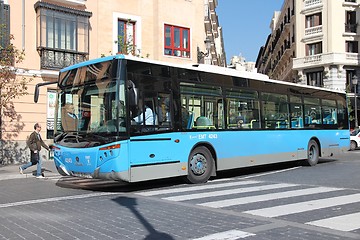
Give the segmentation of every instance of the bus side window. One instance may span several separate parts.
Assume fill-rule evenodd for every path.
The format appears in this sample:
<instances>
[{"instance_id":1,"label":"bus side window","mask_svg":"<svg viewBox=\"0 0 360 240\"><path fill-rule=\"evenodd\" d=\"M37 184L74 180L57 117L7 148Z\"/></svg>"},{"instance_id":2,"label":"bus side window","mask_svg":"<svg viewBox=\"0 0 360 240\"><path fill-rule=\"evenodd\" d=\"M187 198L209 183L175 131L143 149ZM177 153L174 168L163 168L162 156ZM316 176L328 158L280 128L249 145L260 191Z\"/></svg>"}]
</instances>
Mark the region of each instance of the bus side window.
<instances>
[{"instance_id":1,"label":"bus side window","mask_svg":"<svg viewBox=\"0 0 360 240\"><path fill-rule=\"evenodd\" d=\"M194 113L190 111L183 106L181 109L182 119L182 125L183 129L191 129L193 127L194 123Z\"/></svg>"},{"instance_id":2,"label":"bus side window","mask_svg":"<svg viewBox=\"0 0 360 240\"><path fill-rule=\"evenodd\" d=\"M337 105L335 100L322 99L322 110L323 120L323 124L332 125L337 125Z\"/></svg>"},{"instance_id":3,"label":"bus side window","mask_svg":"<svg viewBox=\"0 0 360 240\"><path fill-rule=\"evenodd\" d=\"M170 95L168 94L159 94L156 108L156 112L158 120L159 127L158 130L160 131L162 130L166 130L172 127L171 109L171 105Z\"/></svg>"}]
</instances>

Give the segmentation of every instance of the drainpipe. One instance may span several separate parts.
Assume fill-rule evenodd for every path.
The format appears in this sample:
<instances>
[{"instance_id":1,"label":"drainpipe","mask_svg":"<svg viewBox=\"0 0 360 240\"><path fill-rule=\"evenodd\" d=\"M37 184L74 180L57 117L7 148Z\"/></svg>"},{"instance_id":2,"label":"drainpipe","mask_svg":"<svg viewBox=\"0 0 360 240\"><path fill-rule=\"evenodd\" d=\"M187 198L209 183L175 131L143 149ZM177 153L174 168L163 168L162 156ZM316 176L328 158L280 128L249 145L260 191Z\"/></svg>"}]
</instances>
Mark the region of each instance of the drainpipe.
<instances>
[{"instance_id":1,"label":"drainpipe","mask_svg":"<svg viewBox=\"0 0 360 240\"><path fill-rule=\"evenodd\" d=\"M25 50L25 0L22 0L22 50Z\"/></svg>"}]
</instances>

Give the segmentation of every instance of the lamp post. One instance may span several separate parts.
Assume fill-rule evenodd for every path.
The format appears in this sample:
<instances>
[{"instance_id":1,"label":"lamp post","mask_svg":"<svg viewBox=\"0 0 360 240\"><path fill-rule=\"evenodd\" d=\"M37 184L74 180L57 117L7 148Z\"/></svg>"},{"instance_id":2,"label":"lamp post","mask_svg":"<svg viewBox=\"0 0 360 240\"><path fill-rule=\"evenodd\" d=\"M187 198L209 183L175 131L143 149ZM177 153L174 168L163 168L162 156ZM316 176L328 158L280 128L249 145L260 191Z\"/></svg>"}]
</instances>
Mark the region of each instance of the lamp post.
<instances>
[{"instance_id":1,"label":"lamp post","mask_svg":"<svg viewBox=\"0 0 360 240\"><path fill-rule=\"evenodd\" d=\"M207 36L205 41L204 39L205 46L207 51L207 55L209 55L211 46L211 41Z\"/></svg>"},{"instance_id":2,"label":"lamp post","mask_svg":"<svg viewBox=\"0 0 360 240\"><path fill-rule=\"evenodd\" d=\"M355 105L354 103L355 109L355 128L358 128L358 121L357 110L358 112L357 103L357 90L358 78L355 74L352 78L352 83L354 87L354 93Z\"/></svg>"},{"instance_id":3,"label":"lamp post","mask_svg":"<svg viewBox=\"0 0 360 240\"><path fill-rule=\"evenodd\" d=\"M211 46L211 40L207 37L204 41L206 49L206 53L205 53L201 51L200 50L198 46L197 52L198 56L197 57L198 63L202 62L203 59L205 63L205 64L209 64L207 63L205 58L208 58L210 52Z\"/></svg>"},{"instance_id":4,"label":"lamp post","mask_svg":"<svg viewBox=\"0 0 360 240\"><path fill-rule=\"evenodd\" d=\"M207 36L205 41L204 41L206 49L206 52L204 60L205 60L205 64L207 64L211 65L211 58L210 54L211 46L211 41Z\"/></svg>"}]
</instances>

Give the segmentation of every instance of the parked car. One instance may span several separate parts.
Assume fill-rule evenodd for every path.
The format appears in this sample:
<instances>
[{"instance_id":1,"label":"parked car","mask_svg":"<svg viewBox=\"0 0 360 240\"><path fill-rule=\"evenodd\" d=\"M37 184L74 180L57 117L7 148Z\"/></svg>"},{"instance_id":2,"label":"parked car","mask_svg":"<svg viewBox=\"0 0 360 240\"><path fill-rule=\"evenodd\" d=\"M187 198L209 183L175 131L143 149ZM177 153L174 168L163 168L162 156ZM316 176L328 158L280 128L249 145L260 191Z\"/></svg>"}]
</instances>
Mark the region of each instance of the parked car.
<instances>
[{"instance_id":1,"label":"parked car","mask_svg":"<svg viewBox=\"0 0 360 240\"><path fill-rule=\"evenodd\" d=\"M360 129L355 129L350 132L350 150L354 150L359 147L360 147Z\"/></svg>"}]
</instances>

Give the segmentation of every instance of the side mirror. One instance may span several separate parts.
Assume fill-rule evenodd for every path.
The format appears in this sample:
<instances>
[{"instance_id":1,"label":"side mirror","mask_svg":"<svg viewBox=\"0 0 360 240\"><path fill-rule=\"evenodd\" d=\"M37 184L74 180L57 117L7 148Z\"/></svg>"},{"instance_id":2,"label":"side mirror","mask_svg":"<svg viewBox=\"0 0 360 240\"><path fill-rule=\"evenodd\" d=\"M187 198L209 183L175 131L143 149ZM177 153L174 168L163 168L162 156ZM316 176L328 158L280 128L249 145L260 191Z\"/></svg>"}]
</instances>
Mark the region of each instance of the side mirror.
<instances>
[{"instance_id":1,"label":"side mirror","mask_svg":"<svg viewBox=\"0 0 360 240\"><path fill-rule=\"evenodd\" d=\"M34 102L36 103L38 102L39 94L39 89L41 86L55 84L58 82L46 82L44 83L40 83L36 84L34 92Z\"/></svg>"},{"instance_id":2,"label":"side mirror","mask_svg":"<svg viewBox=\"0 0 360 240\"><path fill-rule=\"evenodd\" d=\"M34 102L37 103L38 102L39 94L39 87L38 83L35 87L34 94Z\"/></svg>"}]
</instances>

